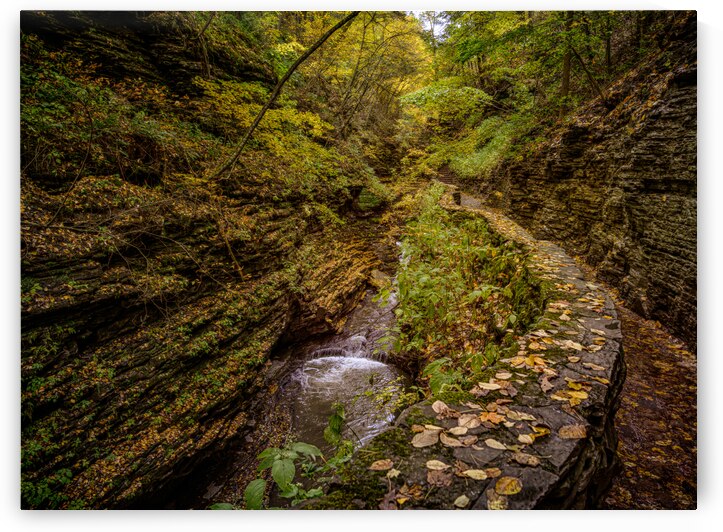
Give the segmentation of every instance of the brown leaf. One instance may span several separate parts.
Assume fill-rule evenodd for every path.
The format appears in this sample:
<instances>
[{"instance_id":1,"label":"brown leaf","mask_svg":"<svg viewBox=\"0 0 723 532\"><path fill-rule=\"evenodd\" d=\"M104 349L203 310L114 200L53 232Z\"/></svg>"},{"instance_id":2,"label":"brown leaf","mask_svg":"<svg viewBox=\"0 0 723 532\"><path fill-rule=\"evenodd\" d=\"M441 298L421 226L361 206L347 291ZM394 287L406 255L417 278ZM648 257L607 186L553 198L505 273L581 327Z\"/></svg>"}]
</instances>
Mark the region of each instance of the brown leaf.
<instances>
[{"instance_id":1,"label":"brown leaf","mask_svg":"<svg viewBox=\"0 0 723 532\"><path fill-rule=\"evenodd\" d=\"M439 418L454 418L459 417L459 412L451 408L443 402L437 399L432 405L432 409L437 413Z\"/></svg>"},{"instance_id":2,"label":"brown leaf","mask_svg":"<svg viewBox=\"0 0 723 532\"><path fill-rule=\"evenodd\" d=\"M396 495L395 491L393 487L392 486L388 492L385 495L380 503L378 507L381 510L396 510L398 509L395 502Z\"/></svg>"},{"instance_id":3,"label":"brown leaf","mask_svg":"<svg viewBox=\"0 0 723 532\"><path fill-rule=\"evenodd\" d=\"M459 440L462 444L463 446L467 447L474 444L478 441L478 437L474 435L466 435L468 436L463 436L459 438Z\"/></svg>"},{"instance_id":4,"label":"brown leaf","mask_svg":"<svg viewBox=\"0 0 723 532\"><path fill-rule=\"evenodd\" d=\"M439 434L439 438L442 444L449 447L460 447L463 445L458 439L448 436L444 433Z\"/></svg>"},{"instance_id":5,"label":"brown leaf","mask_svg":"<svg viewBox=\"0 0 723 532\"><path fill-rule=\"evenodd\" d=\"M447 487L452 484L453 476L451 472L436 470L430 470L427 474L427 482L431 485L437 487Z\"/></svg>"},{"instance_id":6,"label":"brown leaf","mask_svg":"<svg viewBox=\"0 0 723 532\"><path fill-rule=\"evenodd\" d=\"M512 455L512 459L521 464L533 467L540 466L540 460L538 457L525 453L517 452Z\"/></svg>"},{"instance_id":7,"label":"brown leaf","mask_svg":"<svg viewBox=\"0 0 723 532\"><path fill-rule=\"evenodd\" d=\"M567 425L560 428L558 432L560 438L567 439L579 439L587 437L587 430L585 426L577 424Z\"/></svg>"},{"instance_id":8,"label":"brown leaf","mask_svg":"<svg viewBox=\"0 0 723 532\"><path fill-rule=\"evenodd\" d=\"M522 484L520 480L515 477L505 476L498 479L495 485L495 492L500 495L514 495L518 493L522 490Z\"/></svg>"},{"instance_id":9,"label":"brown leaf","mask_svg":"<svg viewBox=\"0 0 723 532\"><path fill-rule=\"evenodd\" d=\"M457 427L450 428L448 432L456 436L462 436L466 434L468 430L468 428L467 427L457 426Z\"/></svg>"},{"instance_id":10,"label":"brown leaf","mask_svg":"<svg viewBox=\"0 0 723 532\"><path fill-rule=\"evenodd\" d=\"M429 446L434 445L439 442L439 436L440 432L435 430L424 430L423 432L416 434L413 438L411 444L416 448L421 448Z\"/></svg>"},{"instance_id":11,"label":"brown leaf","mask_svg":"<svg viewBox=\"0 0 723 532\"><path fill-rule=\"evenodd\" d=\"M549 378L548 376L544 376L540 382L540 386L543 392L545 392L545 393L554 388L554 385L550 383Z\"/></svg>"},{"instance_id":12,"label":"brown leaf","mask_svg":"<svg viewBox=\"0 0 723 532\"><path fill-rule=\"evenodd\" d=\"M501 469L497 468L486 468L485 471L488 477L492 478L496 478L500 476L502 473Z\"/></svg>"},{"instance_id":13,"label":"brown leaf","mask_svg":"<svg viewBox=\"0 0 723 532\"><path fill-rule=\"evenodd\" d=\"M385 471L391 469L393 466L393 461L389 459L381 459L383 460L378 460L374 462L370 465L368 469L374 471Z\"/></svg>"}]
</instances>

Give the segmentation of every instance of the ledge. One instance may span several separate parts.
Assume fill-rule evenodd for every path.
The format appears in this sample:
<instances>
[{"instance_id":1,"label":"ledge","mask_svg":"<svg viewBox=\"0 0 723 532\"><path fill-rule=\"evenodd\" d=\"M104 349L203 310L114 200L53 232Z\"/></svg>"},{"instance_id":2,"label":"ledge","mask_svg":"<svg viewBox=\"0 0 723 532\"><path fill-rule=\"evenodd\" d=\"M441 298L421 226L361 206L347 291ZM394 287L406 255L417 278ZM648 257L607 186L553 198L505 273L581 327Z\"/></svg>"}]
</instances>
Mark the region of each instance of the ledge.
<instances>
[{"instance_id":1,"label":"ledge","mask_svg":"<svg viewBox=\"0 0 723 532\"><path fill-rule=\"evenodd\" d=\"M613 302L600 286L589 281L573 261L559 246L547 241L539 241L505 216L485 208L470 198L459 207L448 194L441 202L446 209L471 211L485 218L494 231L527 247L530 253L530 270L549 285L545 311L531 331L520 338L518 356L501 360L486 372L483 385L473 389L478 401L459 404L424 401L405 410L391 429L377 437L351 460L324 498L308 507L412 509L556 509L597 507L618 468L614 420L625 375L620 324ZM383 459L394 462L391 471L369 471L371 463ZM431 459L450 467L434 472L426 467ZM422 448L412 445L413 438L430 442ZM461 429L449 430L468 424L465 435Z\"/></svg>"}]
</instances>

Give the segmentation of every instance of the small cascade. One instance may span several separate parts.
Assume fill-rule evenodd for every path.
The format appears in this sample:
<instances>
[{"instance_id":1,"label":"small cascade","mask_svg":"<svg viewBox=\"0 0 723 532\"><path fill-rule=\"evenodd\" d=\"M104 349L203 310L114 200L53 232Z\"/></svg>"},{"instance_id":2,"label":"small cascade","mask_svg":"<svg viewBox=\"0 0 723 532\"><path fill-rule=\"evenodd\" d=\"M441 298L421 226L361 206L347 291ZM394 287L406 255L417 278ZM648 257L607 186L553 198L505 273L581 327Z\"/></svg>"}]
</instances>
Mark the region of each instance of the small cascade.
<instances>
[{"instance_id":1,"label":"small cascade","mask_svg":"<svg viewBox=\"0 0 723 532\"><path fill-rule=\"evenodd\" d=\"M344 431L344 437L362 445L381 432L393 422L396 412L395 399L408 383L407 377L397 368L388 364L389 342L387 336L394 320L393 309L396 303L393 295L384 305L375 301L370 292L361 304L350 316L342 333L323 342L309 345L304 349L300 349L304 355L298 366L291 374L284 386L284 395L293 412L293 423L296 439L325 448L323 432L333 411L335 402L344 405L346 425Z\"/></svg>"}]
</instances>

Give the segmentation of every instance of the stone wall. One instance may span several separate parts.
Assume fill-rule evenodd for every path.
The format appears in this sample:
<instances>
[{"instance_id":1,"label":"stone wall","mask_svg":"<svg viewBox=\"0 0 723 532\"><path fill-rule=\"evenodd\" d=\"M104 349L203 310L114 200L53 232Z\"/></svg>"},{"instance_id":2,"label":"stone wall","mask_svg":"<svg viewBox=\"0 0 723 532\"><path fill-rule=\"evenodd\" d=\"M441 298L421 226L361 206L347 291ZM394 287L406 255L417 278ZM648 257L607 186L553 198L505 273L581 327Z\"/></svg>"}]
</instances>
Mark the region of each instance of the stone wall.
<instances>
[{"instance_id":1,"label":"stone wall","mask_svg":"<svg viewBox=\"0 0 723 532\"><path fill-rule=\"evenodd\" d=\"M494 179L481 187L490 204L501 208L537 236L558 242L569 252L582 258L597 269L601 278L617 288L633 310L647 318L657 320L695 347L697 318L696 276L697 216L696 122L697 102L695 13L681 17L671 34L667 48L606 89L606 103L597 100L573 116L520 162L508 163L499 169Z\"/></svg>"},{"instance_id":2,"label":"stone wall","mask_svg":"<svg viewBox=\"0 0 723 532\"><path fill-rule=\"evenodd\" d=\"M471 210L486 218L495 232L525 245L531 253L530 270L548 284L548 301L544 312L531 331L519 339L519 351L516 357L501 360L486 371L484 381L476 387L476 400L441 403L432 399L412 406L402 414L393 428L377 437L354 456L323 499L310 503L309 508L409 509L539 509L596 508L618 468L614 420L625 375L620 325L612 299L597 285L589 281L562 248L548 241L539 241L505 216L479 207L473 209L463 197L462 206L454 206L447 197L446 208ZM392 460L392 468L378 472L369 468L377 460Z\"/></svg>"}]
</instances>

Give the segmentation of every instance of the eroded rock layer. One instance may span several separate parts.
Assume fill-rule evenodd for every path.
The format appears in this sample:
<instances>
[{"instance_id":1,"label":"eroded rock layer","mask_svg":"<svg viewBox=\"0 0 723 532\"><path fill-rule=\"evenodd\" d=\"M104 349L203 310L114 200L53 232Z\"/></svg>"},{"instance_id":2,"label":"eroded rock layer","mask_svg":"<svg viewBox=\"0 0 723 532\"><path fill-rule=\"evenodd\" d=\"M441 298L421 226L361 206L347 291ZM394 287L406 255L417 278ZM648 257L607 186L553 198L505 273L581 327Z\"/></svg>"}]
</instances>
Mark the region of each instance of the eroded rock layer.
<instances>
[{"instance_id":1,"label":"eroded rock layer","mask_svg":"<svg viewBox=\"0 0 723 532\"><path fill-rule=\"evenodd\" d=\"M572 117L530 155L499 170L494 180L483 187L490 203L503 209L537 236L561 243L568 252L581 256L597 269L601 278L617 287L631 308L645 317L658 320L695 347L696 341L696 264L697 220L696 139L697 85L695 14L690 14L671 29L667 48L606 89L606 101L597 100Z\"/></svg>"}]
</instances>

